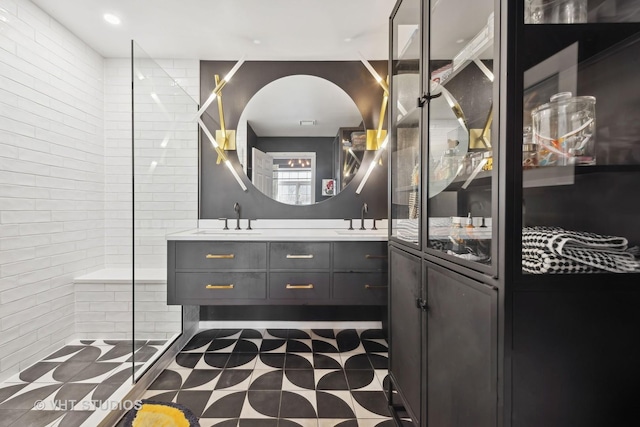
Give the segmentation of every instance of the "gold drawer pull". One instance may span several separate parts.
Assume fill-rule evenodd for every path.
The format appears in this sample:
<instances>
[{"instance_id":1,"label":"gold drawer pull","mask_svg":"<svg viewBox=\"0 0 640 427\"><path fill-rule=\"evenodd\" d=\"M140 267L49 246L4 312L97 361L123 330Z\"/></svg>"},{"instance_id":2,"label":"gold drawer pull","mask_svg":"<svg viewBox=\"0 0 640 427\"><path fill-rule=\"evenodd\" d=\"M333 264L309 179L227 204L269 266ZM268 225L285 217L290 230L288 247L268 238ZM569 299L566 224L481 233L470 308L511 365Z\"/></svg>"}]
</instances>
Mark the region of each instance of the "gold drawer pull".
<instances>
[{"instance_id":1,"label":"gold drawer pull","mask_svg":"<svg viewBox=\"0 0 640 427\"><path fill-rule=\"evenodd\" d=\"M365 284L364 287L366 289L383 289L388 287L386 286L380 285L380 286Z\"/></svg>"},{"instance_id":2,"label":"gold drawer pull","mask_svg":"<svg viewBox=\"0 0 640 427\"><path fill-rule=\"evenodd\" d=\"M300 285L287 284L286 287L286 289L313 289L314 287L314 285L312 284Z\"/></svg>"},{"instance_id":3,"label":"gold drawer pull","mask_svg":"<svg viewBox=\"0 0 640 427\"><path fill-rule=\"evenodd\" d=\"M206 259L234 259L235 255L233 254L207 254L206 257Z\"/></svg>"},{"instance_id":4,"label":"gold drawer pull","mask_svg":"<svg viewBox=\"0 0 640 427\"><path fill-rule=\"evenodd\" d=\"M386 255L374 255L366 254L365 257L365 259L386 259L389 257Z\"/></svg>"},{"instance_id":5,"label":"gold drawer pull","mask_svg":"<svg viewBox=\"0 0 640 427\"><path fill-rule=\"evenodd\" d=\"M217 290L224 289L234 289L234 284L223 285L219 285L207 284L206 287L206 289L210 289L214 290L219 289Z\"/></svg>"},{"instance_id":6,"label":"gold drawer pull","mask_svg":"<svg viewBox=\"0 0 640 427\"><path fill-rule=\"evenodd\" d=\"M288 259L310 259L314 258L314 255L312 254L299 254L301 255L295 254L287 254L286 257Z\"/></svg>"}]
</instances>

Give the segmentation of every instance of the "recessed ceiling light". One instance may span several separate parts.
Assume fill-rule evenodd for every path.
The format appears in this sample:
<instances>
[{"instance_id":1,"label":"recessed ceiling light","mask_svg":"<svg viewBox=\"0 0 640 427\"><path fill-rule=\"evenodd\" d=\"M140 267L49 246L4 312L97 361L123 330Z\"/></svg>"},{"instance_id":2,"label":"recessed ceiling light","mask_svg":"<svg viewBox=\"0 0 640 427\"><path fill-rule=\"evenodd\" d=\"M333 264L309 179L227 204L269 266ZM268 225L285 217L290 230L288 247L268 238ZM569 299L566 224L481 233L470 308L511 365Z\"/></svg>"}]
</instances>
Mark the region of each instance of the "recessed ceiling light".
<instances>
[{"instance_id":1,"label":"recessed ceiling light","mask_svg":"<svg viewBox=\"0 0 640 427\"><path fill-rule=\"evenodd\" d=\"M464 39L459 39L455 41L457 42L456 43L460 44L464 42L466 40Z\"/></svg>"},{"instance_id":2,"label":"recessed ceiling light","mask_svg":"<svg viewBox=\"0 0 640 427\"><path fill-rule=\"evenodd\" d=\"M352 38L348 37L346 38L344 38L344 42L348 42L347 43L352 41Z\"/></svg>"},{"instance_id":3,"label":"recessed ceiling light","mask_svg":"<svg viewBox=\"0 0 640 427\"><path fill-rule=\"evenodd\" d=\"M257 45L261 44L261 40L257 39L255 39L254 38L253 43Z\"/></svg>"},{"instance_id":4,"label":"recessed ceiling light","mask_svg":"<svg viewBox=\"0 0 640 427\"><path fill-rule=\"evenodd\" d=\"M299 122L300 126L313 126L317 124L316 120L300 120Z\"/></svg>"},{"instance_id":5,"label":"recessed ceiling light","mask_svg":"<svg viewBox=\"0 0 640 427\"><path fill-rule=\"evenodd\" d=\"M107 13L103 15L104 20L109 23L113 25L119 25L121 22L120 18L112 14L108 13Z\"/></svg>"}]
</instances>

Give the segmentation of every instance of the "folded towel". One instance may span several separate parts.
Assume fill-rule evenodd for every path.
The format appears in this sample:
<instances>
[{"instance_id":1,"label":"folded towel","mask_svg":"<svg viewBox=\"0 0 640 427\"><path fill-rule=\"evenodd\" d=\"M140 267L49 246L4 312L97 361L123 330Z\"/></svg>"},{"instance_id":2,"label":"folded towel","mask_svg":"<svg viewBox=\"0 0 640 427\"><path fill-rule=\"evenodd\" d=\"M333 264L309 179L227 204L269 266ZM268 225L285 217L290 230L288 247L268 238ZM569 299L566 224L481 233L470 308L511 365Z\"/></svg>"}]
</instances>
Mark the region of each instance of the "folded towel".
<instances>
[{"instance_id":1,"label":"folded towel","mask_svg":"<svg viewBox=\"0 0 640 427\"><path fill-rule=\"evenodd\" d=\"M522 235L522 243L523 271L535 274L549 273L553 274L572 273L590 273L606 271L620 273L640 271L640 263L631 251L627 250L628 240L622 237L601 235L587 232L570 231L555 227L524 227Z\"/></svg>"}]
</instances>

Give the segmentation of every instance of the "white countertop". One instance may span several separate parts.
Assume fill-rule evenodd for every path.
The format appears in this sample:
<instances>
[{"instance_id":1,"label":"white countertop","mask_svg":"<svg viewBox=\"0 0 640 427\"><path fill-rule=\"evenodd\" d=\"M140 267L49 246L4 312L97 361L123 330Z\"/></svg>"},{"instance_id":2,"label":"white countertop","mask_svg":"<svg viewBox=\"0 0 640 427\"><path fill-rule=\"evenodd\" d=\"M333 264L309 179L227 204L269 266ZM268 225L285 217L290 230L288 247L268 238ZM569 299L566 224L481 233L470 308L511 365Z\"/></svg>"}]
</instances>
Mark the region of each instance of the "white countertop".
<instances>
[{"instance_id":1,"label":"white countertop","mask_svg":"<svg viewBox=\"0 0 640 427\"><path fill-rule=\"evenodd\" d=\"M353 230L348 230L348 222L309 220L266 220L252 221L252 230L246 230L246 220L241 221L242 230L235 230L236 220L228 220L229 230L223 230L223 222L215 221L206 225L216 225L216 227L208 227L188 230L167 235L166 240L236 241L388 241L387 221L383 220L376 223L377 230L371 230L372 223L370 219L365 220L366 230L360 230L360 219L353 219Z\"/></svg>"}]
</instances>

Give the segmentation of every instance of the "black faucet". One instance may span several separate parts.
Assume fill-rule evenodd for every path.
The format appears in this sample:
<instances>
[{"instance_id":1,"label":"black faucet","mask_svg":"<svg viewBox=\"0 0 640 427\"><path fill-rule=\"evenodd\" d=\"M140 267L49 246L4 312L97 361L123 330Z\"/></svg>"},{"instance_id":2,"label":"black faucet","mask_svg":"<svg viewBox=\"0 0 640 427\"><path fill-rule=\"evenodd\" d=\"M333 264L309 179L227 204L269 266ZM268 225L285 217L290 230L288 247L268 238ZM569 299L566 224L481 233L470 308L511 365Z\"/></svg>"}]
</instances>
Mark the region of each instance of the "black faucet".
<instances>
[{"instance_id":1,"label":"black faucet","mask_svg":"<svg viewBox=\"0 0 640 427\"><path fill-rule=\"evenodd\" d=\"M361 225L360 230L366 230L366 228L364 226L364 221L365 213L368 213L368 207L367 203L363 203L361 210Z\"/></svg>"},{"instance_id":2,"label":"black faucet","mask_svg":"<svg viewBox=\"0 0 640 427\"><path fill-rule=\"evenodd\" d=\"M235 202L234 205L234 210L236 213L237 224L235 230L240 230L240 215L241 209L239 203Z\"/></svg>"}]
</instances>

